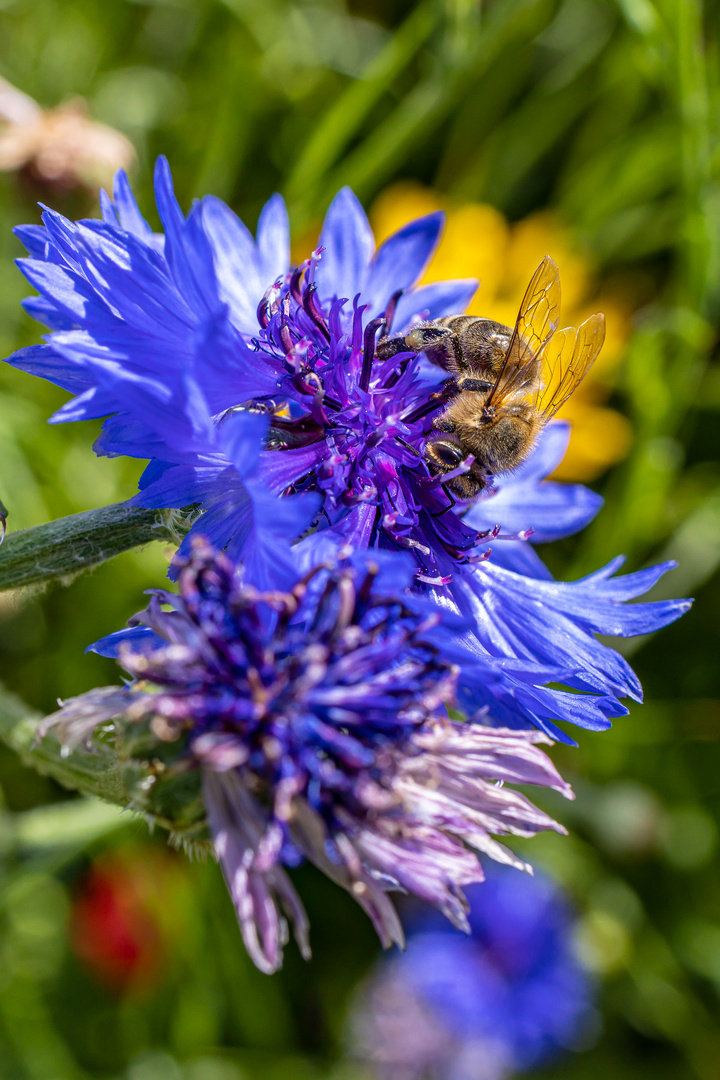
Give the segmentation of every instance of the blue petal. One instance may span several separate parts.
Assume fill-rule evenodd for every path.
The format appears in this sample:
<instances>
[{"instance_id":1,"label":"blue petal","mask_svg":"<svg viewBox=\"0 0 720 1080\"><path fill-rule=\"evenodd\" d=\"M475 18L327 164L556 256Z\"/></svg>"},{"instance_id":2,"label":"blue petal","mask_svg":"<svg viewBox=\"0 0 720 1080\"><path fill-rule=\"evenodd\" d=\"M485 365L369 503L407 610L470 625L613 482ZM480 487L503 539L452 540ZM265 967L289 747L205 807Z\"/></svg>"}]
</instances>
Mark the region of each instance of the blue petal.
<instances>
[{"instance_id":1,"label":"blue petal","mask_svg":"<svg viewBox=\"0 0 720 1080\"><path fill-rule=\"evenodd\" d=\"M510 484L541 480L552 474L564 457L571 437L571 424L566 420L553 420L542 431L530 456L518 469L503 479L503 483Z\"/></svg>"},{"instance_id":2,"label":"blue petal","mask_svg":"<svg viewBox=\"0 0 720 1080\"><path fill-rule=\"evenodd\" d=\"M51 416L48 422L52 424L75 422L90 419L98 419L107 415L113 408L107 396L97 386L93 386L87 390L79 394L64 405Z\"/></svg>"},{"instance_id":3,"label":"blue petal","mask_svg":"<svg viewBox=\"0 0 720 1080\"><path fill-rule=\"evenodd\" d=\"M369 305L369 317L383 312L390 298L396 291L409 289L422 274L436 247L444 221L444 213L437 212L413 221L387 239L378 249L371 264L362 294L362 302Z\"/></svg>"},{"instance_id":4,"label":"blue petal","mask_svg":"<svg viewBox=\"0 0 720 1080\"><path fill-rule=\"evenodd\" d=\"M267 416L257 413L239 412L231 415L225 419L218 429L218 441L227 457L233 464L239 476L243 479L254 476L257 472L264 439L267 434L269 423Z\"/></svg>"},{"instance_id":5,"label":"blue petal","mask_svg":"<svg viewBox=\"0 0 720 1080\"><path fill-rule=\"evenodd\" d=\"M203 536L235 562L243 563L245 580L261 588L289 588L296 582L299 574L292 543L307 527L321 504L321 496L311 493L281 499L271 494L265 486L252 481L242 485L234 470L228 469L217 481L213 492L203 498L207 509L195 523L180 547L179 554L188 554L193 536ZM170 578L177 577L177 567L171 567Z\"/></svg>"},{"instance_id":6,"label":"blue petal","mask_svg":"<svg viewBox=\"0 0 720 1080\"><path fill-rule=\"evenodd\" d=\"M211 496L205 499L206 504L212 503L194 524L180 546L177 556L186 556L190 553L192 541L196 536L204 537L217 549L225 552L235 561L239 561L242 551L252 532L253 524L253 509L252 502L247 490L239 481L230 469L222 477L225 482L216 484ZM178 575L178 566L174 560L167 575L174 581Z\"/></svg>"},{"instance_id":7,"label":"blue petal","mask_svg":"<svg viewBox=\"0 0 720 1080\"><path fill-rule=\"evenodd\" d=\"M321 505L322 497L316 493L308 493L279 499L253 483L250 487L252 493L255 522L252 538L243 546L242 557L246 580L253 583L260 589L289 588L298 580L299 573L292 542L306 529Z\"/></svg>"},{"instance_id":8,"label":"blue petal","mask_svg":"<svg viewBox=\"0 0 720 1080\"><path fill-rule=\"evenodd\" d=\"M21 305L29 316L39 321L52 330L61 330L72 329L76 324L75 320L57 311L54 303L43 297L30 297L21 301Z\"/></svg>"},{"instance_id":9,"label":"blue petal","mask_svg":"<svg viewBox=\"0 0 720 1080\"><path fill-rule=\"evenodd\" d=\"M23 244L31 257L45 261L48 256L48 236L46 231L42 226L34 225L26 225L22 226L17 226L12 230L14 234Z\"/></svg>"},{"instance_id":10,"label":"blue petal","mask_svg":"<svg viewBox=\"0 0 720 1080\"><path fill-rule=\"evenodd\" d=\"M167 403L172 399L172 389L153 374L153 365L138 363L139 355L134 355L132 365L128 362L127 349L102 342L87 331L77 330L54 334L51 343L60 355L94 372L98 383L111 387L123 384L124 393L131 387L142 387L144 391ZM146 349L151 347L147 342Z\"/></svg>"},{"instance_id":11,"label":"blue petal","mask_svg":"<svg viewBox=\"0 0 720 1080\"><path fill-rule=\"evenodd\" d=\"M192 361L188 365L201 382L210 409L214 414L221 413L243 401L276 393L281 370L279 362L248 346L239 333L235 325L228 320L224 310L205 320L191 337Z\"/></svg>"},{"instance_id":12,"label":"blue petal","mask_svg":"<svg viewBox=\"0 0 720 1080\"><path fill-rule=\"evenodd\" d=\"M152 240L153 236L152 230L140 212L125 172L121 169L115 174L113 194L115 210L121 227L141 240L146 241Z\"/></svg>"},{"instance_id":13,"label":"blue petal","mask_svg":"<svg viewBox=\"0 0 720 1080\"><path fill-rule=\"evenodd\" d=\"M392 328L393 333L401 332L414 320L418 318L430 320L465 312L477 290L479 283L474 279L460 279L429 284L407 292L400 298L396 310Z\"/></svg>"},{"instance_id":14,"label":"blue petal","mask_svg":"<svg viewBox=\"0 0 720 1080\"><path fill-rule=\"evenodd\" d=\"M64 316L74 325L84 320L92 305L94 298L89 286L81 281L66 269L55 264L27 259L17 259L16 263L31 285L35 288L57 308L60 314Z\"/></svg>"},{"instance_id":15,"label":"blue petal","mask_svg":"<svg viewBox=\"0 0 720 1080\"><path fill-rule=\"evenodd\" d=\"M166 645L166 643L148 627L138 626L123 629L106 636L86 647L85 652L93 652L105 657L116 659L118 658L121 646L129 647L133 652L142 652Z\"/></svg>"},{"instance_id":16,"label":"blue petal","mask_svg":"<svg viewBox=\"0 0 720 1080\"><path fill-rule=\"evenodd\" d=\"M100 189L99 196L99 200L102 219L104 224L119 228L120 226L119 221L114 206L110 197L104 189Z\"/></svg>"},{"instance_id":17,"label":"blue petal","mask_svg":"<svg viewBox=\"0 0 720 1080\"><path fill-rule=\"evenodd\" d=\"M549 482L537 483L536 482L501 484L496 495L480 499L472 506L465 518L466 523L479 530L492 528L497 524L512 535L530 528L534 529L532 542L548 542L570 535L586 526L597 514L603 503L602 497L584 486Z\"/></svg>"},{"instance_id":18,"label":"blue petal","mask_svg":"<svg viewBox=\"0 0 720 1080\"><path fill-rule=\"evenodd\" d=\"M140 506L148 508L182 508L202 502L217 490L218 477L227 470L220 468L199 468L189 465L172 465L165 468L159 478L149 483L144 474L141 480L142 490L128 501L129 505Z\"/></svg>"},{"instance_id":19,"label":"blue petal","mask_svg":"<svg viewBox=\"0 0 720 1080\"><path fill-rule=\"evenodd\" d=\"M200 205L200 217L212 250L220 297L229 306L234 324L243 332L250 335L258 332L257 308L266 290L276 280L272 276L268 279L260 266L254 241L249 231L238 217L220 200L210 196L203 199Z\"/></svg>"},{"instance_id":20,"label":"blue petal","mask_svg":"<svg viewBox=\"0 0 720 1080\"><path fill-rule=\"evenodd\" d=\"M615 601L623 601L636 598L651 589L663 575L677 566L676 561L670 561L610 580L610 576L624 563L624 557L617 557L605 567L579 580L578 584L592 585L595 594L613 599ZM691 601L676 601L690 605Z\"/></svg>"},{"instance_id":21,"label":"blue petal","mask_svg":"<svg viewBox=\"0 0 720 1080\"><path fill-rule=\"evenodd\" d=\"M73 393L81 393L92 386L92 378L79 366L69 361L64 357L54 352L50 345L34 345L19 350L5 361L18 369L48 380Z\"/></svg>"},{"instance_id":22,"label":"blue petal","mask_svg":"<svg viewBox=\"0 0 720 1080\"><path fill-rule=\"evenodd\" d=\"M144 423L124 412L119 412L105 420L102 430L93 447L95 453L101 456L120 456L125 455L138 458L163 457L169 453L166 441ZM60 422L71 417L71 402L54 416L50 422ZM92 400L87 408L88 416L92 414ZM81 399L77 398L74 403L79 403ZM103 414L108 411L104 409Z\"/></svg>"},{"instance_id":23,"label":"blue petal","mask_svg":"<svg viewBox=\"0 0 720 1080\"><path fill-rule=\"evenodd\" d=\"M453 593L462 611L474 618L477 640L490 654L531 659L548 666L555 665L560 673L575 669L572 679L563 675L559 680L578 689L641 698L640 686L631 668L619 654L597 642L593 635L597 633L625 636L654 631L679 617L688 606L686 601L628 605L616 601L629 589L634 591L651 577L624 584L623 578L616 595L610 591L617 584L604 581L557 582L524 577L487 562L476 566L453 583Z\"/></svg>"},{"instance_id":24,"label":"blue petal","mask_svg":"<svg viewBox=\"0 0 720 1080\"><path fill-rule=\"evenodd\" d=\"M275 194L265 205L259 217L257 229L257 244L259 268L264 282L263 292L287 273L290 263L290 231L286 205L281 195Z\"/></svg>"},{"instance_id":25,"label":"blue petal","mask_svg":"<svg viewBox=\"0 0 720 1080\"><path fill-rule=\"evenodd\" d=\"M624 566L627 558L623 555L617 555L610 562L603 567L593 572L581 580L587 583L604 581L608 579ZM664 565L671 569L673 564L669 563Z\"/></svg>"},{"instance_id":26,"label":"blue petal","mask_svg":"<svg viewBox=\"0 0 720 1080\"><path fill-rule=\"evenodd\" d=\"M519 574L532 578L538 578L546 580L552 580L552 575L530 544L524 541L502 540L490 541L491 551L490 558L495 564Z\"/></svg>"},{"instance_id":27,"label":"blue petal","mask_svg":"<svg viewBox=\"0 0 720 1080\"><path fill-rule=\"evenodd\" d=\"M201 225L199 208L195 208L186 221L174 193L172 178L167 160L161 156L156 163L155 174L155 190L159 214L166 233L165 254L179 292L195 312L209 313L217 309L219 300L210 245Z\"/></svg>"},{"instance_id":28,"label":"blue petal","mask_svg":"<svg viewBox=\"0 0 720 1080\"><path fill-rule=\"evenodd\" d=\"M374 249L374 238L365 212L351 189L346 187L336 195L327 212L320 237L320 245L324 250L315 276L321 300L329 300L335 297L353 299L363 288Z\"/></svg>"}]
</instances>

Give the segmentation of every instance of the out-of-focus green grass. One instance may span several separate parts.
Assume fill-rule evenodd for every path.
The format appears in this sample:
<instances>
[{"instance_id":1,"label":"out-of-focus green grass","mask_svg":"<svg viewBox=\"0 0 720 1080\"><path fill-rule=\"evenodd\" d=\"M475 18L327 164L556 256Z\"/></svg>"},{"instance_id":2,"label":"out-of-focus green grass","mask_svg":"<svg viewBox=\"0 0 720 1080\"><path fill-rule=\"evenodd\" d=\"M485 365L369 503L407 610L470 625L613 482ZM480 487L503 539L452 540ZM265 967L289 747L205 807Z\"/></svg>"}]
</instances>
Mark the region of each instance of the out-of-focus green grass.
<instances>
[{"instance_id":1,"label":"out-of-focus green grass","mask_svg":"<svg viewBox=\"0 0 720 1080\"><path fill-rule=\"evenodd\" d=\"M720 884L717 861L720 814L720 636L717 613L720 597L720 367L713 361L720 287L718 4L712 0L421 0L417 3L265 0L0 0L0 73L48 107L80 93L96 117L128 133L139 152L135 186L152 221L151 166L157 152L169 155L182 204L211 191L229 201L250 225L273 189L285 193L299 237L316 226L337 186L349 182L367 204L390 180L416 178L452 200L490 201L513 220L543 206L555 207L605 272L654 298L639 313L613 405L630 415L637 435L630 459L600 483L607 507L585 534L545 552L556 572L580 574L624 550L634 566L668 553L682 563L663 589L699 596L691 614L633 654L649 700L603 735L580 735L580 750L557 749L556 759L579 793L572 811L553 803L572 836L533 841L528 853L551 868L578 899L580 948L602 975L604 1026L594 1047L547 1071L555 1078L715 1079L720 1052ZM145 995L117 995L100 987L70 954L66 932L68 903L92 856L143 837L142 825L117 826L101 816L59 842L52 811L32 809L67 796L2 752L0 770L6 806L0 824L0 1080L73 1080L90 1076L128 1080L353 1079L355 1067L335 1064L345 1002L377 950L370 929L350 900L307 869L300 874L313 922L314 962L306 969L291 946L284 972L270 981L250 968L216 867L182 863L165 978ZM68 586L0 601L1 678L34 706L49 711L55 699L116 678L110 662L82 655L85 644L122 624L164 574L165 552L158 546L122 557ZM91 457L92 424L53 428L44 421L65 395L7 368L0 371L0 493L17 528L131 495L140 466ZM98 212L92 196L43 191L11 176L0 176L0 349L3 355L40 337L18 305L26 289L11 260L22 253L10 230L14 224L38 220L37 198L73 216Z\"/></svg>"}]
</instances>

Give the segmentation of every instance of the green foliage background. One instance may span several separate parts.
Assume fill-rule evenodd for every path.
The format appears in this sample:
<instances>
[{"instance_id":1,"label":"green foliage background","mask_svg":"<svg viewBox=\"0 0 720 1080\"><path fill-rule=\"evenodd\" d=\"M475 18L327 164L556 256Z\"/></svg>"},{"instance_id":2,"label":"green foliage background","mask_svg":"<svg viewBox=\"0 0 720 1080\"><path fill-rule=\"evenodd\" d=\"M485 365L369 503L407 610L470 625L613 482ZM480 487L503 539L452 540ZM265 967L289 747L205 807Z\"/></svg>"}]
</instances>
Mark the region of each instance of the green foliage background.
<instances>
[{"instance_id":1,"label":"green foliage background","mask_svg":"<svg viewBox=\"0 0 720 1080\"><path fill-rule=\"evenodd\" d=\"M697 595L692 613L632 655L649 700L606 734L581 734L580 750L556 749L554 757L579 794L573 808L547 801L572 836L534 840L528 853L564 881L579 906L579 946L601 974L603 1024L589 1050L570 1055L543 1075L563 1080L597 1077L714 1080L720 1059L720 875L716 858L720 809L720 575L720 368L712 361L720 296L720 97L716 1L682 0L272 0L0 0L0 73L48 107L78 93L89 100L94 115L128 133L139 151L135 186L152 221L151 165L158 152L170 158L181 203L211 191L227 200L251 226L269 193L282 190L299 234L318 223L336 187L349 182L367 204L391 180L416 177L452 199L490 201L513 221L542 206L557 208L604 272L644 278L654 299L639 313L614 404L631 416L637 434L631 457L598 485L608 504L586 534L544 551L556 573L575 577L624 550L631 567L672 555L681 566L654 595ZM78 800L0 750L0 1080L276 1080L355 1080L363 1071L340 1057L342 1021L354 986L378 952L369 926L348 898L307 869L299 874L312 919L315 960L306 968L291 947L283 973L269 980L246 960L216 866L184 863L166 912L172 946L162 981L146 994L118 995L102 988L73 956L66 937L68 905L85 868L100 851L148 843L143 826ZM85 644L121 625L165 572L166 552L159 544L119 558L66 586L28 595L0 594L0 675L36 709L49 711L60 698L117 678L109 661L82 655ZM0 373L0 491L15 529L128 497L139 471L130 463L93 458L91 424L52 428L44 422L65 395L5 368ZM73 216L97 212L89 196L41 192L7 174L0 177L0 353L38 340L39 332L18 306L27 289L11 260L22 252L10 228L38 218L37 197Z\"/></svg>"}]
</instances>

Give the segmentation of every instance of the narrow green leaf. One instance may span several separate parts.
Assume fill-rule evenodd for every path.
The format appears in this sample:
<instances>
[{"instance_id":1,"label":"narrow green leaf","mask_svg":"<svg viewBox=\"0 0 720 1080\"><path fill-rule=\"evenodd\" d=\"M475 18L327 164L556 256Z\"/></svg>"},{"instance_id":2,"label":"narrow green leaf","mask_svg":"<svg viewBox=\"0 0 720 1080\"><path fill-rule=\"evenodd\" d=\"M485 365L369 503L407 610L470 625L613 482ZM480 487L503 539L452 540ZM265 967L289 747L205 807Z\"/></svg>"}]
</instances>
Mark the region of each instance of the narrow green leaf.
<instances>
[{"instance_id":1,"label":"narrow green leaf","mask_svg":"<svg viewBox=\"0 0 720 1080\"><path fill-rule=\"evenodd\" d=\"M376 57L371 60L361 78L351 84L347 89L326 112L300 156L286 183L286 192L296 223L305 208L312 206L317 189L322 179L356 135L360 126L375 104L396 78L409 64L427 40L437 25L439 14L436 3L426 2L416 6L405 22Z\"/></svg>"},{"instance_id":2,"label":"narrow green leaf","mask_svg":"<svg viewBox=\"0 0 720 1080\"><path fill-rule=\"evenodd\" d=\"M56 849L83 847L128 824L133 818L117 806L94 798L84 798L42 806L15 815L13 820L15 840L19 849L25 853L50 851Z\"/></svg>"},{"instance_id":3,"label":"narrow green leaf","mask_svg":"<svg viewBox=\"0 0 720 1080\"><path fill-rule=\"evenodd\" d=\"M513 36L518 17L522 17L525 9L537 6L525 0L512 0L504 5L498 5L489 12L483 23L475 25L465 47L459 50L455 35L451 32L440 37L435 51L440 53L439 62L404 95L390 114L370 132L326 177L320 201L325 203L336 189L347 184L362 198L369 198L387 181L413 148L439 128L461 101L465 100L471 87L478 81Z\"/></svg>"}]
</instances>

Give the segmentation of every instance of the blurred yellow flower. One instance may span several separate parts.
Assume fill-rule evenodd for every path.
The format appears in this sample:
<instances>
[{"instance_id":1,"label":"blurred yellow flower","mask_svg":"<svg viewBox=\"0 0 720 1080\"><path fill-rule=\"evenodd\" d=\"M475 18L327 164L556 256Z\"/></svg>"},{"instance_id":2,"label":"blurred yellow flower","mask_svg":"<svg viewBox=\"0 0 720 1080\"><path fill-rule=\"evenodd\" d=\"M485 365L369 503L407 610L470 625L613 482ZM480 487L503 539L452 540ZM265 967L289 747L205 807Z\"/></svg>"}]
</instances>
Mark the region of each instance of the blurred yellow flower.
<instances>
[{"instance_id":1,"label":"blurred yellow flower","mask_svg":"<svg viewBox=\"0 0 720 1080\"><path fill-rule=\"evenodd\" d=\"M562 325L577 325L595 310L603 311L607 318L607 334L604 348L590 373L559 414L572 422L572 436L568 452L555 474L560 479L589 481L626 456L632 441L631 425L626 417L604 405L612 390L614 375L630 332L631 309L611 295L596 292L592 267L575 246L568 231L551 212L538 212L511 226L495 208L483 204L447 205L437 193L411 181L390 186L376 200L369 216L379 242L412 219L442 208L448 213L444 235L423 279L427 282L451 278L478 277L482 285L468 311L513 326L526 285L542 258L549 253L560 266L563 295Z\"/></svg>"}]
</instances>

